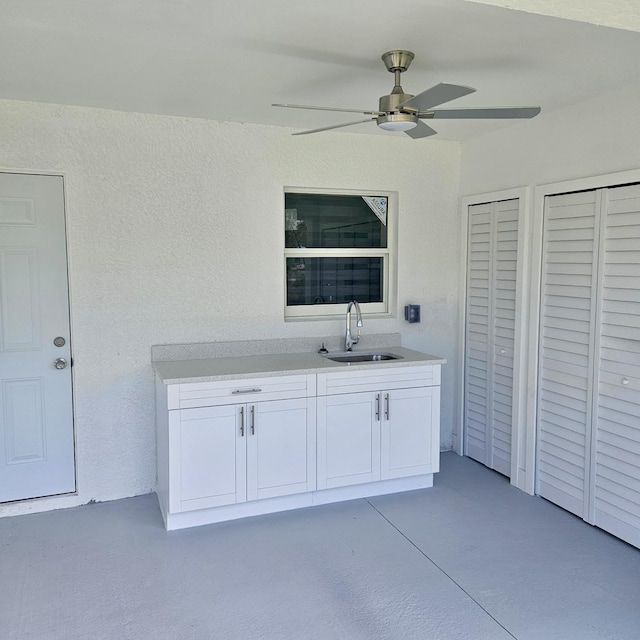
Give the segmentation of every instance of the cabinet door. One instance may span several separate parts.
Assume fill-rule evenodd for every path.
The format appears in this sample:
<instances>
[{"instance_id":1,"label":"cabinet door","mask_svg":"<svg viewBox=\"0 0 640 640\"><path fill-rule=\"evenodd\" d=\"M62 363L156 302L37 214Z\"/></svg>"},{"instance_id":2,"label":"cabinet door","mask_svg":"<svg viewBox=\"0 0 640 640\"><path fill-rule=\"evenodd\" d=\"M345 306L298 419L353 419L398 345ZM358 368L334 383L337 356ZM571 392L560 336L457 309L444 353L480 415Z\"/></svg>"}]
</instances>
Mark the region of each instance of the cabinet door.
<instances>
[{"instance_id":1,"label":"cabinet door","mask_svg":"<svg viewBox=\"0 0 640 640\"><path fill-rule=\"evenodd\" d=\"M269 498L315 490L315 399L300 398L289 400L256 403L247 405L247 499L252 500Z\"/></svg>"},{"instance_id":2,"label":"cabinet door","mask_svg":"<svg viewBox=\"0 0 640 640\"><path fill-rule=\"evenodd\" d=\"M376 481L380 479L380 445L379 394L368 392L318 397L318 465L317 488L322 489L332 488Z\"/></svg>"},{"instance_id":3,"label":"cabinet door","mask_svg":"<svg viewBox=\"0 0 640 640\"><path fill-rule=\"evenodd\" d=\"M228 406L180 410L177 425L178 432L173 442L172 458L170 464L171 505L179 505L180 511L214 507L246 501L246 439L241 419L244 406L232 405Z\"/></svg>"},{"instance_id":4,"label":"cabinet door","mask_svg":"<svg viewBox=\"0 0 640 640\"><path fill-rule=\"evenodd\" d=\"M439 387L428 387L390 391L381 393L381 479L389 479L438 472L439 465Z\"/></svg>"}]
</instances>

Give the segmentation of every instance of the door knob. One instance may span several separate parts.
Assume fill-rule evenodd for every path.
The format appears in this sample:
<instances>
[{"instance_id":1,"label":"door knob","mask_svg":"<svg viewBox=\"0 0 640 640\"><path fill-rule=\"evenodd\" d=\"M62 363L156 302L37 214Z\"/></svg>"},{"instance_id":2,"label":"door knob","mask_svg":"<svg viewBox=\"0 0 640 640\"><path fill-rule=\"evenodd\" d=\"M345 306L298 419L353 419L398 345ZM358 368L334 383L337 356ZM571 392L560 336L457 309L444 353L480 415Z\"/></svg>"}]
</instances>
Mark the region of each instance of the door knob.
<instances>
[{"instance_id":1,"label":"door knob","mask_svg":"<svg viewBox=\"0 0 640 640\"><path fill-rule=\"evenodd\" d=\"M57 358L53 363L55 368L61 370L61 369L65 369L67 365L67 363L66 359L62 358Z\"/></svg>"}]
</instances>

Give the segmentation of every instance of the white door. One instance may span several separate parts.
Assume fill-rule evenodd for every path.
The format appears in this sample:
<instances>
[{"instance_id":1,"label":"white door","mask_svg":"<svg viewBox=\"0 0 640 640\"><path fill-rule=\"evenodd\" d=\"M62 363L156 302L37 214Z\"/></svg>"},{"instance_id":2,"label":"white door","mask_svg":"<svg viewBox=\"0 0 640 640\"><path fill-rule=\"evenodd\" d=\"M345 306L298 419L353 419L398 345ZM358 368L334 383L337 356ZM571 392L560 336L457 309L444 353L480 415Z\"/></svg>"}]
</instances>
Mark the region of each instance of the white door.
<instances>
[{"instance_id":1,"label":"white door","mask_svg":"<svg viewBox=\"0 0 640 640\"><path fill-rule=\"evenodd\" d=\"M640 548L640 184L622 187L553 196L547 199L545 212L538 404L538 492L544 497Z\"/></svg>"},{"instance_id":2,"label":"white door","mask_svg":"<svg viewBox=\"0 0 640 640\"><path fill-rule=\"evenodd\" d=\"M421 387L381 392L381 480L438 472L439 468L439 399L440 387Z\"/></svg>"},{"instance_id":3,"label":"white door","mask_svg":"<svg viewBox=\"0 0 640 640\"><path fill-rule=\"evenodd\" d=\"M539 373L538 388L537 493L580 517L586 517L589 500L588 478L591 444L591 407L597 284L597 252L600 209L600 196L595 190L549 197L545 203L542 286L541 294Z\"/></svg>"},{"instance_id":4,"label":"white door","mask_svg":"<svg viewBox=\"0 0 640 640\"><path fill-rule=\"evenodd\" d=\"M315 402L309 402L307 398L254 403L247 406L247 500L254 500L307 492L315 489L315 417L309 409L315 409Z\"/></svg>"},{"instance_id":5,"label":"white door","mask_svg":"<svg viewBox=\"0 0 640 640\"><path fill-rule=\"evenodd\" d=\"M589 513L592 523L640 548L640 184L609 189L603 193L603 209L606 213L605 224L601 234L600 283L599 309L600 323L596 346L596 352L599 358L594 389L596 396L593 410L595 429L595 469L592 478L593 513Z\"/></svg>"},{"instance_id":6,"label":"white door","mask_svg":"<svg viewBox=\"0 0 640 640\"><path fill-rule=\"evenodd\" d=\"M320 397L317 401L318 410L317 469L317 489L325 489L371 482L380 480L380 394L369 392Z\"/></svg>"},{"instance_id":7,"label":"white door","mask_svg":"<svg viewBox=\"0 0 640 640\"><path fill-rule=\"evenodd\" d=\"M69 311L63 185L62 177L12 174L0 174L0 502L75 492L75 475Z\"/></svg>"},{"instance_id":8,"label":"white door","mask_svg":"<svg viewBox=\"0 0 640 640\"><path fill-rule=\"evenodd\" d=\"M519 200L513 199L469 206L467 276L465 379L465 454L507 476L511 476L511 458L513 411L513 382L516 300L516 276L517 272Z\"/></svg>"},{"instance_id":9,"label":"white door","mask_svg":"<svg viewBox=\"0 0 640 640\"><path fill-rule=\"evenodd\" d=\"M217 407L208 407L179 410L179 421L175 423L178 432L171 433L172 447L170 477L172 512L193 510L246 502L246 405L227 405Z\"/></svg>"},{"instance_id":10,"label":"white door","mask_svg":"<svg viewBox=\"0 0 640 640\"><path fill-rule=\"evenodd\" d=\"M492 260L492 226L491 203L469 206L469 217L465 325L466 338L465 343L464 426L466 455L482 463L487 465L487 452L489 443L488 432L491 421L489 400L491 371L490 367L492 312L491 264Z\"/></svg>"}]
</instances>

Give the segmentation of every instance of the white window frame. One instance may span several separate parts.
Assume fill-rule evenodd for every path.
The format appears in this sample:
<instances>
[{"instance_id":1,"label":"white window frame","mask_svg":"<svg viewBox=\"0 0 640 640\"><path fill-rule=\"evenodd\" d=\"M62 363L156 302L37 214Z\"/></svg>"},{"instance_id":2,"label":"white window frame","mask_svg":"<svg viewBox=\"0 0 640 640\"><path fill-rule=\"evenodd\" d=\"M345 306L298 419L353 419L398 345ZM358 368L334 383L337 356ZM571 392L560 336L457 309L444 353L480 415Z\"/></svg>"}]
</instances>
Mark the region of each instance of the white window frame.
<instances>
[{"instance_id":1,"label":"white window frame","mask_svg":"<svg viewBox=\"0 0 640 640\"><path fill-rule=\"evenodd\" d=\"M379 317L392 317L396 298L398 193L384 190L355 190L316 188L284 187L281 210L282 240L284 251L283 267L284 281L284 316L286 321L322 319L327 319L344 315L347 304L287 305L287 258L361 257L382 257L383 263L382 303L361 303L361 310L363 315ZM288 248L284 247L285 229L285 195L290 193L330 195L373 196L386 196L388 201L387 220L387 248Z\"/></svg>"}]
</instances>

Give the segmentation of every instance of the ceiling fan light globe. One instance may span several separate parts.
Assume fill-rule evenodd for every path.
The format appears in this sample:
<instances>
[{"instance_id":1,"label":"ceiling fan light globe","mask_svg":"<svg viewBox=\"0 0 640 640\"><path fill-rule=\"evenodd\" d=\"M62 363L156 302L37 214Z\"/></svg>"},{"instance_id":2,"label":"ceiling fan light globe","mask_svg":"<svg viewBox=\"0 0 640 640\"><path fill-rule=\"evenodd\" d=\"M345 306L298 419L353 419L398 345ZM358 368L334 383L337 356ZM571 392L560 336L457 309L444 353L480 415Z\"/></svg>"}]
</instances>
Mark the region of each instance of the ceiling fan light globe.
<instances>
[{"instance_id":1,"label":"ceiling fan light globe","mask_svg":"<svg viewBox=\"0 0 640 640\"><path fill-rule=\"evenodd\" d=\"M416 127L418 123L418 119L416 116L409 114L388 114L377 118L377 123L380 128L390 131L407 131Z\"/></svg>"}]
</instances>

